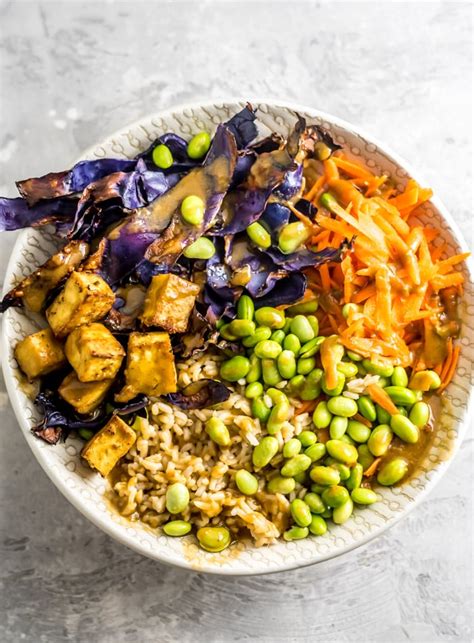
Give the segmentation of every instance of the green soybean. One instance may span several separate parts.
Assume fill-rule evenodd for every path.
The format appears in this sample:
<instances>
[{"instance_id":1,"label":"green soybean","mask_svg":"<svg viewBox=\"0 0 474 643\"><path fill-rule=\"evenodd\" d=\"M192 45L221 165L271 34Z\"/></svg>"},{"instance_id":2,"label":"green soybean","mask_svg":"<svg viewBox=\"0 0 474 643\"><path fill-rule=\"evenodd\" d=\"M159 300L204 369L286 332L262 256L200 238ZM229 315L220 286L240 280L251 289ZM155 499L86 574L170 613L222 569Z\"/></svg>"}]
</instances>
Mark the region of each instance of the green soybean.
<instances>
[{"instance_id":1,"label":"green soybean","mask_svg":"<svg viewBox=\"0 0 474 643\"><path fill-rule=\"evenodd\" d=\"M282 380L276 364L276 361L272 359L262 359L262 375L264 383L269 386L275 386L281 382Z\"/></svg>"},{"instance_id":2,"label":"green soybean","mask_svg":"<svg viewBox=\"0 0 474 643\"><path fill-rule=\"evenodd\" d=\"M330 507L335 508L340 506L344 504L349 498L349 493L345 487L338 485L332 485L323 491L322 495L322 499L325 504Z\"/></svg>"},{"instance_id":3,"label":"green soybean","mask_svg":"<svg viewBox=\"0 0 474 643\"><path fill-rule=\"evenodd\" d=\"M435 390L441 386L441 380L439 375L435 371L429 370L425 370L423 371L419 371L412 376L409 385L411 389L422 391Z\"/></svg>"},{"instance_id":4,"label":"green soybean","mask_svg":"<svg viewBox=\"0 0 474 643\"><path fill-rule=\"evenodd\" d=\"M369 438L371 433L371 429L364 424L358 421L354 420L349 420L347 432L350 437L357 443L365 443Z\"/></svg>"},{"instance_id":5,"label":"green soybean","mask_svg":"<svg viewBox=\"0 0 474 643\"><path fill-rule=\"evenodd\" d=\"M326 443L326 448L330 456L341 462L345 464L352 465L357 461L357 457L358 453L356 448L352 445L348 444L341 440L328 440Z\"/></svg>"},{"instance_id":6,"label":"green soybean","mask_svg":"<svg viewBox=\"0 0 474 643\"><path fill-rule=\"evenodd\" d=\"M261 368L261 361L253 354L249 356L249 368L248 372L246 376L246 380L248 384L256 382L260 380L262 371Z\"/></svg>"},{"instance_id":7,"label":"green soybean","mask_svg":"<svg viewBox=\"0 0 474 643\"><path fill-rule=\"evenodd\" d=\"M319 515L312 515L311 524L310 522L309 529L310 533L316 536L323 536L327 531L327 524L323 517Z\"/></svg>"},{"instance_id":8,"label":"green soybean","mask_svg":"<svg viewBox=\"0 0 474 643\"><path fill-rule=\"evenodd\" d=\"M311 492L315 493L319 495L323 492L326 487L326 486L314 483L312 484L311 485Z\"/></svg>"},{"instance_id":9,"label":"green soybean","mask_svg":"<svg viewBox=\"0 0 474 643\"><path fill-rule=\"evenodd\" d=\"M240 492L246 495L254 495L258 490L258 482L257 478L248 471L244 469L241 469L235 473L235 479L236 485Z\"/></svg>"},{"instance_id":10,"label":"green soybean","mask_svg":"<svg viewBox=\"0 0 474 643\"><path fill-rule=\"evenodd\" d=\"M265 436L254 448L252 455L252 462L256 468L260 469L266 466L276 454L278 451L279 446L278 441L274 436Z\"/></svg>"},{"instance_id":11,"label":"green soybean","mask_svg":"<svg viewBox=\"0 0 474 643\"><path fill-rule=\"evenodd\" d=\"M301 485L306 485L307 473L306 471L302 471L302 472L295 474L293 477L293 478L297 484L298 483Z\"/></svg>"},{"instance_id":12,"label":"green soybean","mask_svg":"<svg viewBox=\"0 0 474 643\"><path fill-rule=\"evenodd\" d=\"M344 362L342 361L337 364L337 370L341 373L347 378L351 378L356 376L358 372L357 366L350 362Z\"/></svg>"},{"instance_id":13,"label":"green soybean","mask_svg":"<svg viewBox=\"0 0 474 643\"><path fill-rule=\"evenodd\" d=\"M313 422L317 429L321 429L325 428L329 426L333 415L329 411L326 402L321 401L323 402L319 402L314 411L313 416Z\"/></svg>"},{"instance_id":14,"label":"green soybean","mask_svg":"<svg viewBox=\"0 0 474 643\"><path fill-rule=\"evenodd\" d=\"M310 509L311 513L316 514L320 514L324 512L326 508L326 506L322 500L321 496L319 494L312 492L307 492L303 499Z\"/></svg>"},{"instance_id":15,"label":"green soybean","mask_svg":"<svg viewBox=\"0 0 474 643\"><path fill-rule=\"evenodd\" d=\"M298 441L299 440L303 447L308 447L316 443L317 441L317 437L314 431L308 430L303 430L297 437Z\"/></svg>"},{"instance_id":16,"label":"green soybean","mask_svg":"<svg viewBox=\"0 0 474 643\"><path fill-rule=\"evenodd\" d=\"M405 442L412 444L417 442L419 438L419 428L406 417L400 414L392 415L390 426L393 431L399 438Z\"/></svg>"},{"instance_id":17,"label":"green soybean","mask_svg":"<svg viewBox=\"0 0 474 643\"><path fill-rule=\"evenodd\" d=\"M255 310L255 320L258 324L262 326L266 326L272 329L280 329L284 327L285 323L285 316L283 312L272 307L263 307Z\"/></svg>"},{"instance_id":18,"label":"green soybean","mask_svg":"<svg viewBox=\"0 0 474 643\"><path fill-rule=\"evenodd\" d=\"M219 418L213 416L206 421L205 426L205 430L213 442L219 445L224 447L228 446L231 442L230 434L226 426L223 421Z\"/></svg>"},{"instance_id":19,"label":"green soybean","mask_svg":"<svg viewBox=\"0 0 474 643\"><path fill-rule=\"evenodd\" d=\"M374 460L374 457L368 448L367 444L362 444L357 447L358 455L358 461L362 466L364 472L370 467Z\"/></svg>"},{"instance_id":20,"label":"green soybean","mask_svg":"<svg viewBox=\"0 0 474 643\"><path fill-rule=\"evenodd\" d=\"M338 471L340 475L341 481L346 481L350 476L351 468L344 464L336 461L328 463L333 458L327 458L325 461L326 464Z\"/></svg>"},{"instance_id":21,"label":"green soybean","mask_svg":"<svg viewBox=\"0 0 474 643\"><path fill-rule=\"evenodd\" d=\"M326 448L324 444L320 443L315 443L305 449L304 454L310 458L312 463L313 463L323 458L326 454Z\"/></svg>"},{"instance_id":22,"label":"green soybean","mask_svg":"<svg viewBox=\"0 0 474 643\"><path fill-rule=\"evenodd\" d=\"M378 385L382 388L384 388L390 385L391 381L390 378L379 376L379 378Z\"/></svg>"},{"instance_id":23,"label":"green soybean","mask_svg":"<svg viewBox=\"0 0 474 643\"><path fill-rule=\"evenodd\" d=\"M152 154L152 161L158 168L163 169L167 169L171 167L173 163L173 156L170 149L164 144L160 144L153 149Z\"/></svg>"},{"instance_id":24,"label":"green soybean","mask_svg":"<svg viewBox=\"0 0 474 643\"><path fill-rule=\"evenodd\" d=\"M307 315L307 319L310 325L313 330L315 336L318 336L319 332L319 322L316 316L312 315ZM320 343L322 343L322 339Z\"/></svg>"},{"instance_id":25,"label":"green soybean","mask_svg":"<svg viewBox=\"0 0 474 643\"><path fill-rule=\"evenodd\" d=\"M318 353L320 349L320 347L323 342L325 338L321 336L322 337L315 337L311 340L307 342L300 348L299 353L299 358L307 358L312 357Z\"/></svg>"},{"instance_id":26,"label":"green soybean","mask_svg":"<svg viewBox=\"0 0 474 643\"><path fill-rule=\"evenodd\" d=\"M266 423L270 415L271 410L265 403L264 399L261 396L256 398L252 399L251 407L252 415L263 423Z\"/></svg>"},{"instance_id":27,"label":"green soybean","mask_svg":"<svg viewBox=\"0 0 474 643\"><path fill-rule=\"evenodd\" d=\"M290 504L290 512L293 519L296 524L301 527L307 527L310 525L312 516L309 506L302 500L296 497Z\"/></svg>"},{"instance_id":28,"label":"green soybean","mask_svg":"<svg viewBox=\"0 0 474 643\"><path fill-rule=\"evenodd\" d=\"M256 329L254 322L246 319L234 319L229 325L229 332L239 338L245 337L254 334Z\"/></svg>"},{"instance_id":29,"label":"green soybean","mask_svg":"<svg viewBox=\"0 0 474 643\"><path fill-rule=\"evenodd\" d=\"M325 487L333 485L338 485L340 481L340 476L339 472L335 469L327 466L318 465L311 469L310 474L311 480L317 484Z\"/></svg>"},{"instance_id":30,"label":"green soybean","mask_svg":"<svg viewBox=\"0 0 474 643\"><path fill-rule=\"evenodd\" d=\"M346 433L339 439L342 441L346 443L351 445L355 445L355 443L353 439Z\"/></svg>"},{"instance_id":31,"label":"green soybean","mask_svg":"<svg viewBox=\"0 0 474 643\"><path fill-rule=\"evenodd\" d=\"M282 346L278 343L269 339L270 340L264 340L255 345L254 352L256 356L262 359L276 359L282 351Z\"/></svg>"},{"instance_id":32,"label":"green soybean","mask_svg":"<svg viewBox=\"0 0 474 643\"><path fill-rule=\"evenodd\" d=\"M353 501L349 496L349 499L343 504L334 509L332 513L332 519L335 524L343 524L349 519L352 514L353 510Z\"/></svg>"},{"instance_id":33,"label":"green soybean","mask_svg":"<svg viewBox=\"0 0 474 643\"><path fill-rule=\"evenodd\" d=\"M173 537L181 537L187 534L191 531L192 527L191 523L183 520L175 520L167 523L163 525L163 530L166 535Z\"/></svg>"},{"instance_id":34,"label":"green soybean","mask_svg":"<svg viewBox=\"0 0 474 643\"><path fill-rule=\"evenodd\" d=\"M362 482L363 476L363 469L362 465L358 462L351 469L349 477L346 481L346 486L349 491L352 491L360 486Z\"/></svg>"},{"instance_id":35,"label":"green soybean","mask_svg":"<svg viewBox=\"0 0 474 643\"><path fill-rule=\"evenodd\" d=\"M391 415L384 409L377 404L376 405L377 421L381 424L388 424L390 423Z\"/></svg>"},{"instance_id":36,"label":"green soybean","mask_svg":"<svg viewBox=\"0 0 474 643\"><path fill-rule=\"evenodd\" d=\"M285 349L278 355L277 360L277 367L280 374L284 379L289 380L295 376L296 372L296 361L295 354L290 350Z\"/></svg>"},{"instance_id":37,"label":"green soybean","mask_svg":"<svg viewBox=\"0 0 474 643\"><path fill-rule=\"evenodd\" d=\"M388 424L382 424L377 426L373 429L367 442L368 449L374 457L379 457L383 455L387 452L393 438L393 432Z\"/></svg>"},{"instance_id":38,"label":"green soybean","mask_svg":"<svg viewBox=\"0 0 474 643\"><path fill-rule=\"evenodd\" d=\"M299 358L297 362L297 370L298 374L307 375L314 369L316 365L316 361L314 357L309 357L305 358Z\"/></svg>"},{"instance_id":39,"label":"green soybean","mask_svg":"<svg viewBox=\"0 0 474 643\"><path fill-rule=\"evenodd\" d=\"M408 417L408 413L407 409L401 406L398 406L397 409L398 409L398 413L404 416L404 417Z\"/></svg>"},{"instance_id":40,"label":"green soybean","mask_svg":"<svg viewBox=\"0 0 474 643\"><path fill-rule=\"evenodd\" d=\"M298 540L306 538L309 534L309 529L306 527L293 526L282 534L285 541L289 541Z\"/></svg>"},{"instance_id":41,"label":"green soybean","mask_svg":"<svg viewBox=\"0 0 474 643\"><path fill-rule=\"evenodd\" d=\"M360 414L371 422L376 421L377 417L376 409L374 404L370 398L366 396L360 396L357 401L358 410Z\"/></svg>"},{"instance_id":42,"label":"green soybean","mask_svg":"<svg viewBox=\"0 0 474 643\"><path fill-rule=\"evenodd\" d=\"M271 246L271 236L264 226L258 222L254 222L246 228L246 232L251 241L256 245L261 248L266 249Z\"/></svg>"},{"instance_id":43,"label":"green soybean","mask_svg":"<svg viewBox=\"0 0 474 643\"><path fill-rule=\"evenodd\" d=\"M300 352L301 344L299 339L294 333L290 333L286 335L286 336L283 342L283 348L292 352L296 355ZM291 324L291 320L290 321Z\"/></svg>"},{"instance_id":44,"label":"green soybean","mask_svg":"<svg viewBox=\"0 0 474 643\"><path fill-rule=\"evenodd\" d=\"M240 378L245 378L249 371L250 365L248 358L238 355L222 363L220 370L220 377L225 380L232 382L237 382Z\"/></svg>"},{"instance_id":45,"label":"green soybean","mask_svg":"<svg viewBox=\"0 0 474 643\"><path fill-rule=\"evenodd\" d=\"M301 390L305 383L305 377L302 375L297 375L293 377L292 377L289 382L290 388L293 393L296 393Z\"/></svg>"},{"instance_id":46,"label":"green soybean","mask_svg":"<svg viewBox=\"0 0 474 643\"><path fill-rule=\"evenodd\" d=\"M269 493L279 493L284 495L288 495L294 491L296 484L295 479L288 477L276 476L269 481L266 486Z\"/></svg>"},{"instance_id":47,"label":"green soybean","mask_svg":"<svg viewBox=\"0 0 474 643\"><path fill-rule=\"evenodd\" d=\"M271 340L276 342L282 345L286 335L284 331L280 329L279 330L275 330L272 334L270 338Z\"/></svg>"},{"instance_id":48,"label":"green soybean","mask_svg":"<svg viewBox=\"0 0 474 643\"><path fill-rule=\"evenodd\" d=\"M409 415L409 419L413 424L419 428L424 427L428 422L430 418L430 409L429 405L424 402L416 402L410 410Z\"/></svg>"},{"instance_id":49,"label":"green soybean","mask_svg":"<svg viewBox=\"0 0 474 643\"><path fill-rule=\"evenodd\" d=\"M385 390L392 400L396 405L407 406L412 406L417 400L415 393L409 389L405 387L397 386L386 386Z\"/></svg>"},{"instance_id":50,"label":"green soybean","mask_svg":"<svg viewBox=\"0 0 474 643\"><path fill-rule=\"evenodd\" d=\"M344 418L348 418L353 416L357 413L358 409L357 403L353 399L342 396L336 396L327 401L327 406L329 411L334 415L339 416Z\"/></svg>"},{"instance_id":51,"label":"green soybean","mask_svg":"<svg viewBox=\"0 0 474 643\"><path fill-rule=\"evenodd\" d=\"M329 426L329 434L332 439L340 439L345 433L347 429L348 423L348 417L343 417L337 416L333 417Z\"/></svg>"},{"instance_id":52,"label":"green soybean","mask_svg":"<svg viewBox=\"0 0 474 643\"><path fill-rule=\"evenodd\" d=\"M286 403L289 408L289 401L286 395L282 390L275 388L272 387L267 389L266 393L270 398L274 404L281 402L282 402Z\"/></svg>"},{"instance_id":53,"label":"green soybean","mask_svg":"<svg viewBox=\"0 0 474 643\"><path fill-rule=\"evenodd\" d=\"M291 458L300 453L302 449L302 445L300 441L296 438L292 438L284 444L283 449L283 457L287 459Z\"/></svg>"},{"instance_id":54,"label":"green soybean","mask_svg":"<svg viewBox=\"0 0 474 643\"><path fill-rule=\"evenodd\" d=\"M353 303L346 303L342 308L341 312L343 317L346 319L349 317L350 312L355 313L360 313L362 310L361 306L357 304Z\"/></svg>"},{"instance_id":55,"label":"green soybean","mask_svg":"<svg viewBox=\"0 0 474 643\"><path fill-rule=\"evenodd\" d=\"M301 221L297 221L288 224L282 228L278 238L278 246L282 253L287 254L295 252L311 235L311 229L302 222Z\"/></svg>"},{"instance_id":56,"label":"green soybean","mask_svg":"<svg viewBox=\"0 0 474 643\"><path fill-rule=\"evenodd\" d=\"M280 431L282 427L284 422L288 420L290 408L288 402L279 402L273 405L271 410L270 415L267 421L267 431L270 435L274 435Z\"/></svg>"},{"instance_id":57,"label":"green soybean","mask_svg":"<svg viewBox=\"0 0 474 643\"><path fill-rule=\"evenodd\" d=\"M303 387L300 392L300 396L301 400L306 401L314 400L319 397L321 390L319 384L316 385L306 381Z\"/></svg>"},{"instance_id":58,"label":"green soybean","mask_svg":"<svg viewBox=\"0 0 474 643\"><path fill-rule=\"evenodd\" d=\"M353 501L357 504L362 505L369 505L377 502L377 496L375 492L371 489L367 488L356 488L351 493L351 497Z\"/></svg>"},{"instance_id":59,"label":"green soybean","mask_svg":"<svg viewBox=\"0 0 474 643\"><path fill-rule=\"evenodd\" d=\"M238 339L235 335L231 334L229 329L230 325L230 323L225 323L219 328L219 332L222 337L230 341L235 341Z\"/></svg>"},{"instance_id":60,"label":"green soybean","mask_svg":"<svg viewBox=\"0 0 474 643\"><path fill-rule=\"evenodd\" d=\"M391 382L393 386L408 387L408 376L405 369L400 366L395 366L391 378Z\"/></svg>"},{"instance_id":61,"label":"green soybean","mask_svg":"<svg viewBox=\"0 0 474 643\"><path fill-rule=\"evenodd\" d=\"M240 319L253 321L255 307L252 298L244 294L240 296L237 305L237 317Z\"/></svg>"},{"instance_id":62,"label":"green soybean","mask_svg":"<svg viewBox=\"0 0 474 643\"><path fill-rule=\"evenodd\" d=\"M346 353L348 358L352 361L355 362L360 362L363 360L363 356L355 352L348 350Z\"/></svg>"},{"instance_id":63,"label":"green soybean","mask_svg":"<svg viewBox=\"0 0 474 643\"><path fill-rule=\"evenodd\" d=\"M183 199L180 208L181 215L184 221L192 225L197 226L201 224L204 218L205 206L204 201L199 197L195 195L189 195Z\"/></svg>"},{"instance_id":64,"label":"green soybean","mask_svg":"<svg viewBox=\"0 0 474 643\"><path fill-rule=\"evenodd\" d=\"M292 305L286 309L286 315L293 316L297 314L310 314L316 312L318 308L318 299L315 298L301 303Z\"/></svg>"},{"instance_id":65,"label":"green soybean","mask_svg":"<svg viewBox=\"0 0 474 643\"><path fill-rule=\"evenodd\" d=\"M306 471L311 465L311 459L307 455L303 454L299 454L288 460L283 466L280 472L283 477L293 477L296 475Z\"/></svg>"},{"instance_id":66,"label":"green soybean","mask_svg":"<svg viewBox=\"0 0 474 643\"><path fill-rule=\"evenodd\" d=\"M292 333L297 336L301 343L304 344L315 338L315 334L310 324L305 316L301 315L296 315L292 320L290 328Z\"/></svg>"},{"instance_id":67,"label":"green soybean","mask_svg":"<svg viewBox=\"0 0 474 643\"><path fill-rule=\"evenodd\" d=\"M362 362L362 365L368 373L385 377L391 377L395 368L391 364L386 364L376 363L368 359L364 359Z\"/></svg>"},{"instance_id":68,"label":"green soybean","mask_svg":"<svg viewBox=\"0 0 474 643\"><path fill-rule=\"evenodd\" d=\"M321 382L321 387L324 392L329 396L340 396L344 390L345 382L345 378L342 373L338 372L337 375L337 384L335 388L330 389L327 385L326 374L323 375Z\"/></svg>"},{"instance_id":69,"label":"green soybean","mask_svg":"<svg viewBox=\"0 0 474 643\"><path fill-rule=\"evenodd\" d=\"M202 527L197 532L197 538L201 547L208 552L215 553L222 551L228 547L231 541L231 536L229 531L223 527Z\"/></svg>"},{"instance_id":70,"label":"green soybean","mask_svg":"<svg viewBox=\"0 0 474 643\"><path fill-rule=\"evenodd\" d=\"M408 471L408 462L402 458L396 458L383 464L377 475L377 481L384 486L391 486L401 481Z\"/></svg>"},{"instance_id":71,"label":"green soybean","mask_svg":"<svg viewBox=\"0 0 474 643\"><path fill-rule=\"evenodd\" d=\"M207 152L211 144L211 139L209 133L204 131L202 131L192 137L187 146L187 152L188 156L192 159L199 159L203 157Z\"/></svg>"},{"instance_id":72,"label":"green soybean","mask_svg":"<svg viewBox=\"0 0 474 643\"><path fill-rule=\"evenodd\" d=\"M195 259L201 259L205 260L209 259L215 255L216 249L213 243L208 237L202 236L195 241L186 248L183 252L184 256L188 258Z\"/></svg>"},{"instance_id":73,"label":"green soybean","mask_svg":"<svg viewBox=\"0 0 474 643\"><path fill-rule=\"evenodd\" d=\"M270 328L265 326L260 326L256 328L256 329L253 335L246 337L242 340L242 345L248 348L252 348L262 341L268 340L271 336L272 332Z\"/></svg>"},{"instance_id":74,"label":"green soybean","mask_svg":"<svg viewBox=\"0 0 474 643\"><path fill-rule=\"evenodd\" d=\"M182 513L188 507L190 498L188 488L182 483L177 482L167 487L165 498L167 511L172 514Z\"/></svg>"}]
</instances>

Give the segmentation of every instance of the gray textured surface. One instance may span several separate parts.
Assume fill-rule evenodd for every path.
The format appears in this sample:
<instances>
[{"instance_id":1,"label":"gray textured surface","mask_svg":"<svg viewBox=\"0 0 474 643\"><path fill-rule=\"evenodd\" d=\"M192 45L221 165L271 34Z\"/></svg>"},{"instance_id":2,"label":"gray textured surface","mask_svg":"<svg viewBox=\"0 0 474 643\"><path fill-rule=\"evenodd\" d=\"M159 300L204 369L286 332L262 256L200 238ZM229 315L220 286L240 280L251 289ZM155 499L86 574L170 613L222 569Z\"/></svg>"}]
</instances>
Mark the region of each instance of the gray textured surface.
<instances>
[{"instance_id":1,"label":"gray textured surface","mask_svg":"<svg viewBox=\"0 0 474 643\"><path fill-rule=\"evenodd\" d=\"M421 169L472 242L471 169L472 8L466 3L293 3L113 3L1 3L0 8L0 194L13 194L13 180L64 167L86 147L123 124L153 110L194 99L241 95L273 96L312 105L353 121L383 140ZM305 570L266 577L231 579L204 576L160 566L115 543L79 515L55 489L33 459L18 429L2 384L0 390L0 641L123 641L269 641L472 641L472 436L468 437L440 485L416 511L383 537L346 557ZM14 234L0 238L0 279L4 271Z\"/></svg>"}]
</instances>

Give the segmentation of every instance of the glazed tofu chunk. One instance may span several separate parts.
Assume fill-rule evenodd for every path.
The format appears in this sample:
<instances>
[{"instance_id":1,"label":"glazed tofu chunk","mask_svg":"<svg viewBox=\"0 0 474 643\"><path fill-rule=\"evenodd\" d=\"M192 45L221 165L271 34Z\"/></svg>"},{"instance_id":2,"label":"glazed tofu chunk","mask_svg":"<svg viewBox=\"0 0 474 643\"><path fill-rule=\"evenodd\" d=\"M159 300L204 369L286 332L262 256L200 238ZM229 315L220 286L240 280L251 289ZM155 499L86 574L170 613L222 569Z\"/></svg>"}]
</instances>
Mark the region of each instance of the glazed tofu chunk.
<instances>
[{"instance_id":1,"label":"glazed tofu chunk","mask_svg":"<svg viewBox=\"0 0 474 643\"><path fill-rule=\"evenodd\" d=\"M187 328L189 317L193 308L196 297L199 293L200 289L198 285L172 274L161 274L153 277L147 292L141 317L143 324L147 326L159 326L172 333L185 332Z\"/></svg>"},{"instance_id":2,"label":"glazed tofu chunk","mask_svg":"<svg viewBox=\"0 0 474 643\"><path fill-rule=\"evenodd\" d=\"M66 356L81 382L95 382L114 378L120 368L125 352L122 346L105 326L99 323L93 323L81 326L72 331L66 340L65 349Z\"/></svg>"},{"instance_id":3,"label":"glazed tofu chunk","mask_svg":"<svg viewBox=\"0 0 474 643\"><path fill-rule=\"evenodd\" d=\"M174 357L172 351L169 334L164 332L137 333L133 331L129 338L127 350L127 360L125 372L125 386L114 398L119 402L125 402L130 400L141 393L154 397L177 391L177 378Z\"/></svg>"},{"instance_id":4,"label":"glazed tofu chunk","mask_svg":"<svg viewBox=\"0 0 474 643\"><path fill-rule=\"evenodd\" d=\"M15 347L14 354L20 368L27 376L29 380L39 377L58 369L62 367L67 363L62 345L54 336L50 328L36 332L20 341Z\"/></svg>"},{"instance_id":5,"label":"glazed tofu chunk","mask_svg":"<svg viewBox=\"0 0 474 643\"><path fill-rule=\"evenodd\" d=\"M95 410L100 405L104 399L113 382L113 378L94 382L81 382L78 378L75 372L71 372L63 381L58 389L60 396L80 414L88 414Z\"/></svg>"},{"instance_id":6,"label":"glazed tofu chunk","mask_svg":"<svg viewBox=\"0 0 474 643\"><path fill-rule=\"evenodd\" d=\"M81 272L73 272L66 282L63 289L46 311L47 320L56 336L63 337L67 335L78 326L96 321L104 317L110 310L114 302L114 293L105 281L95 273Z\"/></svg>"},{"instance_id":7,"label":"glazed tofu chunk","mask_svg":"<svg viewBox=\"0 0 474 643\"><path fill-rule=\"evenodd\" d=\"M113 416L109 422L96 434L86 444L82 450L81 455L86 460L90 467L97 470L104 477L108 475L117 463L129 450L134 444L136 439L136 435L135 431L117 416Z\"/></svg>"}]
</instances>

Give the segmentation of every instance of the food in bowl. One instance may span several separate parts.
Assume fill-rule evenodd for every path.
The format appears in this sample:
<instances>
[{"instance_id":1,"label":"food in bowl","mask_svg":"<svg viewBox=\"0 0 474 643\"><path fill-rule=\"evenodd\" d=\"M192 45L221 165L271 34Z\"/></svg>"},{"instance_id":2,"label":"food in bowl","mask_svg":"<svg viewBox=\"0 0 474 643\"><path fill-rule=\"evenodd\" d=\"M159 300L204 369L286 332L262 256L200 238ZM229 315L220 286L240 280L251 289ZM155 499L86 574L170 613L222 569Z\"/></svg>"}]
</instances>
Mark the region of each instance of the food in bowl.
<instances>
[{"instance_id":1,"label":"food in bowl","mask_svg":"<svg viewBox=\"0 0 474 643\"><path fill-rule=\"evenodd\" d=\"M413 224L412 215L432 194L412 181L397 195L388 176L377 176L351 159L322 128L299 119L286 140L276 135L256 142L255 114L250 105L211 135L203 131L188 142L173 133L164 134L137 158L83 161L69 171L20 182L21 199L0 201L0 217L4 230L53 222L65 245L42 266L8 293L1 306L21 305L34 313L44 312L49 327L19 342L14 354L27 379L41 383L36 400L44 412L43 422L32 430L52 444L76 430L85 441L82 458L111 481L111 495L122 514L174 537L193 532L204 551L217 552L249 534L257 545L323 535L331 523L343 524L357 508L377 502L377 489L409 480L434 435L430 406L451 380L459 356L457 306L464 278L455 268L467 255L441 259L443 248L432 244L438 230Z\"/></svg>"}]
</instances>

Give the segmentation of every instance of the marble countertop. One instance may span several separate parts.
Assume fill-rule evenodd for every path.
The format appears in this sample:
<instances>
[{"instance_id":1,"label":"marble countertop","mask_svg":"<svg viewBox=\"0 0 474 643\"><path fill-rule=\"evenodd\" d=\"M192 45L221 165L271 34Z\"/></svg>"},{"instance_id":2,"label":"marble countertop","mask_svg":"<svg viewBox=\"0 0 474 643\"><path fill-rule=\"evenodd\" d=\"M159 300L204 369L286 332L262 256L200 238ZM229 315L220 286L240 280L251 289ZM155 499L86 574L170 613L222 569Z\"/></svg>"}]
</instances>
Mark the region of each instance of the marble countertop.
<instances>
[{"instance_id":1,"label":"marble countertop","mask_svg":"<svg viewBox=\"0 0 474 643\"><path fill-rule=\"evenodd\" d=\"M472 244L472 102L468 84L472 78L472 10L469 3L427 2L396 3L244 2L108 2L99 3L33 2L0 2L0 195L14 196L14 180L65 168L81 151L121 125L154 110L201 98L269 96L308 104L354 122L388 144L418 167L442 198ZM231 579L207 576L162 566L125 549L85 520L58 492L36 463L19 431L2 382L0 386L0 641L146 642L306 641L421 642L472 640L472 434L468 436L440 484L411 515L374 542L339 559L301 570L264 577ZM1 282L15 234L0 237L0 278Z\"/></svg>"}]
</instances>

